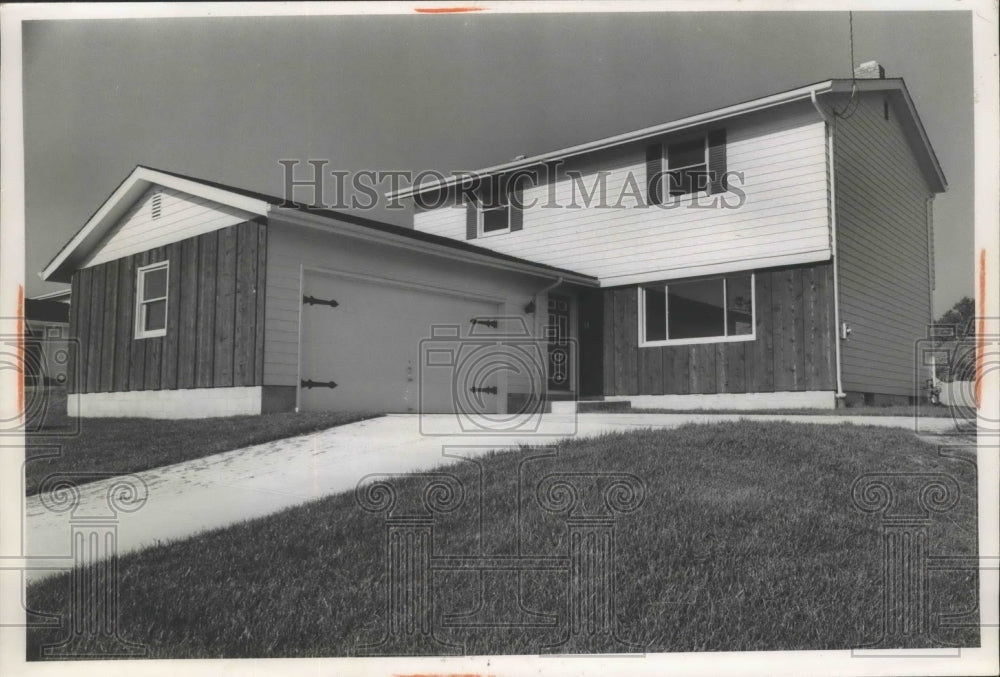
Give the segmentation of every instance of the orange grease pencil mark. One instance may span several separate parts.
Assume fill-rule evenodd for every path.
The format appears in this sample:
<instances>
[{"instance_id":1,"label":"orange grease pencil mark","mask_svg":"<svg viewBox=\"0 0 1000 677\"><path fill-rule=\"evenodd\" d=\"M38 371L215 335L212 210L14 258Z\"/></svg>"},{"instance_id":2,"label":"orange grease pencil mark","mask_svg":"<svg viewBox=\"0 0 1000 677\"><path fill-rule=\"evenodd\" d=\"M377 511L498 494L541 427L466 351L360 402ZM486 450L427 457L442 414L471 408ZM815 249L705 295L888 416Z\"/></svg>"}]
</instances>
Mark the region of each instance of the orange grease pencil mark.
<instances>
[{"instance_id":1,"label":"orange grease pencil mark","mask_svg":"<svg viewBox=\"0 0 1000 677\"><path fill-rule=\"evenodd\" d=\"M485 8L479 7L429 7L425 8L414 8L417 13L435 14L452 13L475 12L481 11Z\"/></svg>"},{"instance_id":2,"label":"orange grease pencil mark","mask_svg":"<svg viewBox=\"0 0 1000 677\"><path fill-rule=\"evenodd\" d=\"M17 345L17 408L19 421L23 423L24 411L24 375L23 371L24 359L24 292L23 285L19 285L18 292L17 313L16 317Z\"/></svg>"},{"instance_id":3,"label":"orange grease pencil mark","mask_svg":"<svg viewBox=\"0 0 1000 677\"><path fill-rule=\"evenodd\" d=\"M977 354L975 387L976 405L977 410L982 406L982 386L985 351L985 316L986 300L985 296L986 290L986 252L985 248L980 251L979 266L979 307L977 333Z\"/></svg>"},{"instance_id":4,"label":"orange grease pencil mark","mask_svg":"<svg viewBox=\"0 0 1000 677\"><path fill-rule=\"evenodd\" d=\"M416 673L412 674L397 674L393 677L495 677L491 675L481 675L477 673L469 673L459 674L449 673L445 674L437 673Z\"/></svg>"}]
</instances>

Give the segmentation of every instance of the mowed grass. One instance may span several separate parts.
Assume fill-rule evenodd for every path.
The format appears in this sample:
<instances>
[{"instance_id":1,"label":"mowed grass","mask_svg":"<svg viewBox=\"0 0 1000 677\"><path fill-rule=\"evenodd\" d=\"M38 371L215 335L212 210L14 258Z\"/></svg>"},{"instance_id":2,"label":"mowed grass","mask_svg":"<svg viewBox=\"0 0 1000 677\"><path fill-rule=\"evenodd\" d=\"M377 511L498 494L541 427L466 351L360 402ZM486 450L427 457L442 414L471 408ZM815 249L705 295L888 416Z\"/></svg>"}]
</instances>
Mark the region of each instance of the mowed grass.
<instances>
[{"instance_id":1,"label":"mowed grass","mask_svg":"<svg viewBox=\"0 0 1000 677\"><path fill-rule=\"evenodd\" d=\"M844 417L855 416L876 416L940 418L953 418L962 419L968 415L968 410L961 408L954 408L938 405L922 404L918 407L905 405L869 406L857 406L832 409L784 408L752 410L738 409L677 409L655 408L633 408L630 413L706 414L776 415L803 415Z\"/></svg>"},{"instance_id":2,"label":"mowed grass","mask_svg":"<svg viewBox=\"0 0 1000 677\"><path fill-rule=\"evenodd\" d=\"M368 418L374 415L318 412L310 413L282 413L202 419L167 420L139 418L88 418L73 420L66 416L66 395L62 389L49 388L44 392L28 392L29 405L34 397L35 408L28 408L34 418L28 421L31 432L26 436L25 495L36 494L44 478L54 473L79 473L78 484L89 482L86 473L108 473L116 475L138 472L262 443L317 431Z\"/></svg>"},{"instance_id":3,"label":"mowed grass","mask_svg":"<svg viewBox=\"0 0 1000 677\"><path fill-rule=\"evenodd\" d=\"M929 526L929 553L936 555L973 555L976 551L975 460L948 457L899 428L739 422L624 433L560 443L555 456L527 461L537 449L496 453L442 469L461 481L465 491L462 506L435 519L434 555L520 554L565 556L568 548L566 516L540 510L535 487L549 473L628 473L641 479L645 497L637 511L616 517L614 614L622 637L648 652L849 649L876 640L881 626L882 564L879 518L860 512L851 499L852 482L863 473L946 473L962 486L960 503ZM356 656L386 633L386 516L361 510L353 493L336 495L273 515L121 557L118 584L121 635L147 646L152 658ZM433 575L434 634L468 654L537 654L566 634L568 574L557 571L522 572L519 599L517 573L438 572ZM977 581L975 570L934 573L928 582L930 611L956 613L976 609ZM41 612L69 614L69 574L28 587L28 608ZM397 483L397 514L418 512L427 477L407 477ZM403 645L375 649L388 654L447 653L449 649L417 633ZM582 512L606 512L600 490L577 476ZM979 646L977 628L936 629L937 637L961 646ZM36 659L43 644L60 641L65 632L28 629L28 658ZM528 619L525 609L557 618L556 627L504 627L501 623ZM480 627L443 627L444 615L477 610ZM596 638L572 651L599 652L622 650ZM931 640L921 636L912 643L926 646Z\"/></svg>"}]
</instances>

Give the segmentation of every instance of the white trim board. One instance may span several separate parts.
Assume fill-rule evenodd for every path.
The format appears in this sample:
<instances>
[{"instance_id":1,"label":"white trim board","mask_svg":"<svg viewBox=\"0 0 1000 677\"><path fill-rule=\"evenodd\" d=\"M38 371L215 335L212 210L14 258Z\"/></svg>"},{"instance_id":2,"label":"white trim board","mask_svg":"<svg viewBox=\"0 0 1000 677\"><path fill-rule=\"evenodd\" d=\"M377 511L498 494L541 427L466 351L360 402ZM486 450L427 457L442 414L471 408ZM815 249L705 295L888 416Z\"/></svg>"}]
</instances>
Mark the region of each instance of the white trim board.
<instances>
[{"instance_id":1,"label":"white trim board","mask_svg":"<svg viewBox=\"0 0 1000 677\"><path fill-rule=\"evenodd\" d=\"M163 419L207 418L242 415L254 415L262 413L262 386L246 387L197 388L193 389L135 391L100 393L71 393L67 399L67 414L71 417L137 417Z\"/></svg>"},{"instance_id":2,"label":"white trim board","mask_svg":"<svg viewBox=\"0 0 1000 677\"><path fill-rule=\"evenodd\" d=\"M663 395L606 396L604 401L629 401L634 409L676 409L680 410L701 409L736 409L750 411L764 409L799 408L832 409L836 408L836 400L834 391L797 391L754 393Z\"/></svg>"}]
</instances>

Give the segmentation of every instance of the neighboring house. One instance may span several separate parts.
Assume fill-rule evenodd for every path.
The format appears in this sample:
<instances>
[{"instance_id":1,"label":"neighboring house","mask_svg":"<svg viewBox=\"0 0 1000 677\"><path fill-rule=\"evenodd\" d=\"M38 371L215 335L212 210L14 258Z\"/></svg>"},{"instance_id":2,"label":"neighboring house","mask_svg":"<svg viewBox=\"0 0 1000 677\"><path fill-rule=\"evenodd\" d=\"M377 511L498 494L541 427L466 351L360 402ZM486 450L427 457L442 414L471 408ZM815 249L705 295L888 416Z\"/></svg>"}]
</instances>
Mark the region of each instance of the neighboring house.
<instances>
[{"instance_id":1,"label":"neighboring house","mask_svg":"<svg viewBox=\"0 0 1000 677\"><path fill-rule=\"evenodd\" d=\"M582 351L602 358L580 361L579 393L656 406L834 406L835 399L872 403L909 402L918 396L927 374L915 372L915 345L932 321L933 266L931 200L946 189L946 181L902 79L887 79L877 62L860 65L853 79L831 80L610 138L477 171L478 185L459 177L398 191L391 198L415 198L415 229L597 277L600 290L553 289L567 299Z\"/></svg>"},{"instance_id":2,"label":"neighboring house","mask_svg":"<svg viewBox=\"0 0 1000 677\"><path fill-rule=\"evenodd\" d=\"M70 352L69 333L70 289L65 289L25 299L24 385L34 386L65 385Z\"/></svg>"},{"instance_id":3,"label":"neighboring house","mask_svg":"<svg viewBox=\"0 0 1000 677\"><path fill-rule=\"evenodd\" d=\"M932 261L930 200L946 183L903 83L867 63L855 80L832 80L619 136L478 171L476 181L448 180L402 191L391 197L417 200L412 230L138 166L42 272L43 280L72 282L71 328L80 345L68 401L83 415L201 416L306 409L446 412L469 409L506 416L542 399L602 398L673 407L835 406L838 397L869 401L908 401L919 395L913 349L931 320ZM525 360L498 364L496 345L537 347L541 378ZM553 179L533 180L524 173L555 168ZM604 182L605 202L599 205L591 190Z\"/></svg>"}]
</instances>

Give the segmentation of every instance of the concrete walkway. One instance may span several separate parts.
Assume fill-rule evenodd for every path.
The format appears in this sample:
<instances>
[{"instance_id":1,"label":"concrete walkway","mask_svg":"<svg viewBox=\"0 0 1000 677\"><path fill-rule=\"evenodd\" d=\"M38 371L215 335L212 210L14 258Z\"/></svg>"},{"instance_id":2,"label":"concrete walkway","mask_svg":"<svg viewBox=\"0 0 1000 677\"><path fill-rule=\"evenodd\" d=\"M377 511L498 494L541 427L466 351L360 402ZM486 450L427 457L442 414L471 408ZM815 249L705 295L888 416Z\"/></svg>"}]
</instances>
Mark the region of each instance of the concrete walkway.
<instances>
[{"instance_id":1,"label":"concrete walkway","mask_svg":"<svg viewBox=\"0 0 1000 677\"><path fill-rule=\"evenodd\" d=\"M446 447L465 447L466 455L525 444L544 445L566 438L646 428L672 428L689 422L708 423L746 419L769 421L781 420L825 424L849 423L907 428L923 433L947 432L955 428L952 419L921 419L918 431L911 417L780 416L743 414L624 414L590 413L573 415L544 415L536 433L505 435L465 433L457 429L454 416L390 415L297 437L276 441L138 473L147 495L146 502L136 511L115 514L109 510L108 496L116 481L104 480L81 486L76 510L55 513L53 497L30 496L26 502L25 552L29 564L28 580L37 580L72 565L70 529L87 516L114 516L119 554L167 540L183 538L197 533L265 515L338 492L351 490L367 475L375 473L405 473L429 469L450 461L441 451Z\"/></svg>"}]
</instances>

